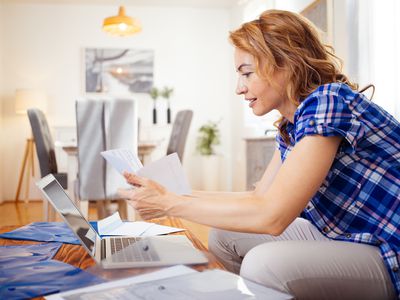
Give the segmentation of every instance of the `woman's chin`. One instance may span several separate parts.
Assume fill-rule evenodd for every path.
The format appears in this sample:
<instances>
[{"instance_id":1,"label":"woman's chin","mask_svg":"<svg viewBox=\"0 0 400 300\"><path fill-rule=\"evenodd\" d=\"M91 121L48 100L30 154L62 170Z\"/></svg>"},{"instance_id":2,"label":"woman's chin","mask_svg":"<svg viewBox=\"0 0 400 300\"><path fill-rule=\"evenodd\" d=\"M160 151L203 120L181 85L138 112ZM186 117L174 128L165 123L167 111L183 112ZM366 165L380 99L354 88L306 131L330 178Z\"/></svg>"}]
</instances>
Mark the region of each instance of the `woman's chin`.
<instances>
[{"instance_id":1,"label":"woman's chin","mask_svg":"<svg viewBox=\"0 0 400 300\"><path fill-rule=\"evenodd\" d=\"M269 112L271 111L268 111L262 110L255 108L257 107L253 107L252 110L254 115L259 116L263 116L267 114Z\"/></svg>"}]
</instances>

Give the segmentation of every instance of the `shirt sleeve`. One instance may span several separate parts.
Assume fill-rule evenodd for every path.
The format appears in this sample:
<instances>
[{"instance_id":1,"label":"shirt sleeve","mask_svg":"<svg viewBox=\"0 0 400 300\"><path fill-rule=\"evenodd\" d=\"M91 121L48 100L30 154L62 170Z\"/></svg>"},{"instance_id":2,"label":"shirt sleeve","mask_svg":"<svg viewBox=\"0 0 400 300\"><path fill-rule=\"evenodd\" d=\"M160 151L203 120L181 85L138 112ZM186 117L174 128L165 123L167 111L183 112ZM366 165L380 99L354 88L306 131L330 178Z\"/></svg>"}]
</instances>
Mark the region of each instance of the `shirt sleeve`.
<instances>
[{"instance_id":1,"label":"shirt sleeve","mask_svg":"<svg viewBox=\"0 0 400 300\"><path fill-rule=\"evenodd\" d=\"M301 104L301 108L298 112L296 123L295 138L297 144L304 136L311 135L334 136L340 136L344 138L341 146L340 151L347 153L355 153L358 143L364 135L364 129L363 125L352 111L348 101L341 96L336 94L323 94L319 95L315 95L307 99Z\"/></svg>"}]
</instances>

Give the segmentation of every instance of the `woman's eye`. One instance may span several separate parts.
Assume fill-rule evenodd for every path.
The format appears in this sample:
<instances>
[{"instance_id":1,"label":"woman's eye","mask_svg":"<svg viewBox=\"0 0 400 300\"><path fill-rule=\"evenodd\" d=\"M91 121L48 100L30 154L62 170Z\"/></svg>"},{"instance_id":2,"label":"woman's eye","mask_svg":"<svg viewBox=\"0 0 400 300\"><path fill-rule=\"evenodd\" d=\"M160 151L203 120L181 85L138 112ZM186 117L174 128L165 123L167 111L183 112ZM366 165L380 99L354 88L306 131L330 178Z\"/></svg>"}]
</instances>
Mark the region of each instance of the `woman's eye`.
<instances>
[{"instance_id":1,"label":"woman's eye","mask_svg":"<svg viewBox=\"0 0 400 300\"><path fill-rule=\"evenodd\" d=\"M253 72L246 72L248 73L243 73L242 76L246 77L246 78L250 76Z\"/></svg>"}]
</instances>

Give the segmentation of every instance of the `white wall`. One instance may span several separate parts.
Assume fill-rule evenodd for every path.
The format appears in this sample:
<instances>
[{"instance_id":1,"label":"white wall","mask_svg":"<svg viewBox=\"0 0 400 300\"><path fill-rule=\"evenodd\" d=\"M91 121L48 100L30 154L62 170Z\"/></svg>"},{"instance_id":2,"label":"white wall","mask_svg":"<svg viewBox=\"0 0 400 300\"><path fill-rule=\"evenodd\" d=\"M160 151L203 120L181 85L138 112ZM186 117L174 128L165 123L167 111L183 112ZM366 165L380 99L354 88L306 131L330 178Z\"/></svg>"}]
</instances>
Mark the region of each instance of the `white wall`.
<instances>
[{"instance_id":1,"label":"white wall","mask_svg":"<svg viewBox=\"0 0 400 300\"><path fill-rule=\"evenodd\" d=\"M22 158L25 138L31 135L27 116L17 116L14 112L13 96L16 88L40 88L46 91L49 99L47 116L51 126L74 125L74 101L79 97L84 97L83 90L82 49L86 47L124 47L146 49L155 49L155 86L169 85L175 88L171 104L173 112L186 108L194 109L194 116L187 144L184 166L194 188L199 188L200 182L197 158L194 153L197 130L207 120L222 120L220 125L222 136L221 154L229 152L231 143L230 133L231 118L230 109L232 94L229 73L232 69L232 60L227 36L229 25L229 9L199 9L180 7L138 7L126 6L127 14L139 18L143 26L143 32L135 36L124 38L108 37L100 29L103 18L115 14L118 8L108 5L97 6L93 5L55 4L47 2L41 4L17 3L6 1L2 6L3 13L2 22L6 30L0 47L4 57L3 78L3 89L1 87L3 126L6 130L4 138L7 142L4 146L2 181L5 199L13 199L16 187L17 176ZM139 100L140 112L143 122L150 122L151 102L147 95L138 94L133 97ZM225 189L230 187L230 163L224 158L221 187Z\"/></svg>"},{"instance_id":2,"label":"white wall","mask_svg":"<svg viewBox=\"0 0 400 300\"><path fill-rule=\"evenodd\" d=\"M230 89L232 94L230 103L231 117L231 134L232 138L230 152L230 162L232 166L231 180L232 184L231 189L233 191L244 191L246 184L246 162L245 143L243 139L245 137L244 132L243 105L243 96L237 96L234 92L236 88L237 76L235 69L233 55L234 46L230 46L230 63L231 61L230 70ZM243 21L245 9L245 6L232 7L230 14L230 30L234 30L238 28Z\"/></svg>"}]
</instances>

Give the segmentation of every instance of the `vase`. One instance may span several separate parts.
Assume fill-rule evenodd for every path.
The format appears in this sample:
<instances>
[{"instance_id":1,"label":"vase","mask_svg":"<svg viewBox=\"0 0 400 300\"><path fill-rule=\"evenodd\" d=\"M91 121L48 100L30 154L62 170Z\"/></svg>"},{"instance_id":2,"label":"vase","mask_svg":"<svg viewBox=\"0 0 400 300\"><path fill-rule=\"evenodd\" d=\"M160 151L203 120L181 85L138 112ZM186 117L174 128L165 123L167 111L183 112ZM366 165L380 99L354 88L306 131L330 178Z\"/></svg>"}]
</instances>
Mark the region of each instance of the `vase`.
<instances>
[{"instance_id":1,"label":"vase","mask_svg":"<svg viewBox=\"0 0 400 300\"><path fill-rule=\"evenodd\" d=\"M220 172L221 156L213 154L211 155L201 155L202 173L202 189L206 191L218 191L220 188Z\"/></svg>"},{"instance_id":2,"label":"vase","mask_svg":"<svg viewBox=\"0 0 400 300\"><path fill-rule=\"evenodd\" d=\"M167 123L170 124L171 122L171 112L169 104L168 103L167 114Z\"/></svg>"},{"instance_id":3,"label":"vase","mask_svg":"<svg viewBox=\"0 0 400 300\"><path fill-rule=\"evenodd\" d=\"M154 101L153 114L153 124L157 124L157 113L156 104Z\"/></svg>"}]
</instances>

